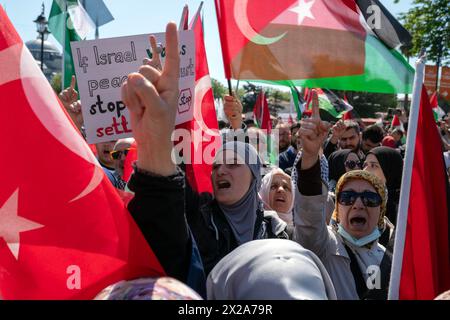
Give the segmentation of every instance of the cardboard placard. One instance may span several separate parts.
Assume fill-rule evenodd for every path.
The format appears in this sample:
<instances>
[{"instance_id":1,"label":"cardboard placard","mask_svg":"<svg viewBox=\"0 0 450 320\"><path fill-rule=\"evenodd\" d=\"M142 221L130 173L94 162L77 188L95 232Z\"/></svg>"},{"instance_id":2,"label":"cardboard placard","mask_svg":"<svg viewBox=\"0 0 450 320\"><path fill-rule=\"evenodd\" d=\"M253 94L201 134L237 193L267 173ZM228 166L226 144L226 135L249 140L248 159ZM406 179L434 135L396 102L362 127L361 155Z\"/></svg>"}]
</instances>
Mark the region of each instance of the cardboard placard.
<instances>
[{"instance_id":1,"label":"cardboard placard","mask_svg":"<svg viewBox=\"0 0 450 320\"><path fill-rule=\"evenodd\" d=\"M439 92L440 94L445 100L450 101L450 68L448 67L442 67L441 72L440 85Z\"/></svg>"},{"instance_id":2,"label":"cardboard placard","mask_svg":"<svg viewBox=\"0 0 450 320\"><path fill-rule=\"evenodd\" d=\"M71 47L81 102L87 141L89 143L95 143L115 140L132 136L132 130L128 110L122 101L121 94L121 84L126 80L129 73L137 72L142 64L143 59L153 57L149 39L150 34L139 35L95 40L71 42ZM193 116L193 107L195 87L195 40L193 31L179 31L180 72L179 85L180 92L177 109L176 124L184 123L191 120ZM156 43L161 44L162 51L160 54L162 65L164 65L165 51L165 33L155 33Z\"/></svg>"}]
</instances>

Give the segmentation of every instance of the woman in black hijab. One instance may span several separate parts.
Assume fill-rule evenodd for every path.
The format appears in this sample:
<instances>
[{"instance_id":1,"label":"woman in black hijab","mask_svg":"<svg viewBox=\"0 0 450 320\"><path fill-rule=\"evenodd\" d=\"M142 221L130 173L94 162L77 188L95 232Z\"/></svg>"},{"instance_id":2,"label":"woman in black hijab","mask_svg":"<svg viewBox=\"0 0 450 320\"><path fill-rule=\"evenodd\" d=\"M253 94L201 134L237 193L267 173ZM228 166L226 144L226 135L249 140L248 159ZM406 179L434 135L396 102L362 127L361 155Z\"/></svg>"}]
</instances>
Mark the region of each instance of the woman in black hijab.
<instances>
[{"instance_id":1,"label":"woman in black hijab","mask_svg":"<svg viewBox=\"0 0 450 320\"><path fill-rule=\"evenodd\" d=\"M350 149L344 149L333 152L328 159L329 168L329 172L330 188L333 193L337 182L342 175L349 171L361 169L362 163L357 154Z\"/></svg>"},{"instance_id":2,"label":"woman in black hijab","mask_svg":"<svg viewBox=\"0 0 450 320\"><path fill-rule=\"evenodd\" d=\"M396 221L400 190L403 167L403 160L399 152L395 149L382 146L373 149L367 154L363 169L369 171L378 176L381 180L385 182L388 193L387 211L386 215L395 226Z\"/></svg>"}]
</instances>

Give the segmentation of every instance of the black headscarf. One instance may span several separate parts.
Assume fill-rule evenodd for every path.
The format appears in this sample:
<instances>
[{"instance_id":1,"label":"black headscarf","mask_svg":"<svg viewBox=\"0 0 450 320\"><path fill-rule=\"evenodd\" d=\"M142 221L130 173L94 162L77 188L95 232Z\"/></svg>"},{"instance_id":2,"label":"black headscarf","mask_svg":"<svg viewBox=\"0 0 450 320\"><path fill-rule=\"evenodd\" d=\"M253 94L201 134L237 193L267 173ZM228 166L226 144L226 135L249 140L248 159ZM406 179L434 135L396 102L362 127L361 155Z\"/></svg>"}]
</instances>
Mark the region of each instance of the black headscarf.
<instances>
[{"instance_id":1,"label":"black headscarf","mask_svg":"<svg viewBox=\"0 0 450 320\"><path fill-rule=\"evenodd\" d=\"M380 164L381 168L386 179L386 187L388 191L387 211L386 215L389 219L395 226L396 222L399 198L401 183L403 167L403 160L400 152L395 149L383 146L370 150L368 154L373 154L377 159Z\"/></svg>"},{"instance_id":2,"label":"black headscarf","mask_svg":"<svg viewBox=\"0 0 450 320\"><path fill-rule=\"evenodd\" d=\"M346 173L345 162L348 156L352 151L351 149L344 149L333 152L328 158L329 170L329 179L337 182L342 175Z\"/></svg>"},{"instance_id":3,"label":"black headscarf","mask_svg":"<svg viewBox=\"0 0 450 320\"><path fill-rule=\"evenodd\" d=\"M387 189L400 189L401 183L402 174L403 166L403 160L400 153L395 149L383 146L382 146L371 149L367 154L373 154L377 159L380 164L382 170L386 179L386 185Z\"/></svg>"}]
</instances>

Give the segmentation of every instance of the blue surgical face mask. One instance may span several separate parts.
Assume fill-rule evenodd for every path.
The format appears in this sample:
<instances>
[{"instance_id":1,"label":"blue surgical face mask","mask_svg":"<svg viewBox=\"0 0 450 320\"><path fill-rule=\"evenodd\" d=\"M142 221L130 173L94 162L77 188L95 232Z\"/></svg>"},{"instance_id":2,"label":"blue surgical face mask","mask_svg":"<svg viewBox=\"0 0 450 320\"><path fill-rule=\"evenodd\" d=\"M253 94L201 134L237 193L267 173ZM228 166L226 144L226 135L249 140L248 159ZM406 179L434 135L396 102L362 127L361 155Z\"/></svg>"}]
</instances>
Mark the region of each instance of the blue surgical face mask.
<instances>
[{"instance_id":1,"label":"blue surgical face mask","mask_svg":"<svg viewBox=\"0 0 450 320\"><path fill-rule=\"evenodd\" d=\"M373 228L375 229L370 234L359 239L357 239L350 235L341 225L342 224L338 224L338 233L345 239L352 244L358 247L360 247L364 246L369 243L374 241L379 238L382 235L377 227Z\"/></svg>"}]
</instances>

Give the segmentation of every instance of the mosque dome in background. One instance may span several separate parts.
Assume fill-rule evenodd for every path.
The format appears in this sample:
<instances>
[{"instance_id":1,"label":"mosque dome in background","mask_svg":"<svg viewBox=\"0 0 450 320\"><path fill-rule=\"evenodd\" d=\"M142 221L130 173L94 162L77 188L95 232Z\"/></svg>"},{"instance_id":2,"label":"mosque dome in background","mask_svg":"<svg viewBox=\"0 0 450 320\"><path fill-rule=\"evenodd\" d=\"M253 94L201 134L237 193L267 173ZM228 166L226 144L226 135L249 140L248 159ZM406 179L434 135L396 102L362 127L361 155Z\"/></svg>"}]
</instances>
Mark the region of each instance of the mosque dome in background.
<instances>
[{"instance_id":1,"label":"mosque dome in background","mask_svg":"<svg viewBox=\"0 0 450 320\"><path fill-rule=\"evenodd\" d=\"M62 69L62 55L59 50L54 44L49 41L44 41L44 53L43 57L44 65L44 73L49 82L56 73L61 73ZM41 39L36 39L25 42L25 44L30 51L32 55L39 65L40 67L41 55Z\"/></svg>"}]
</instances>

